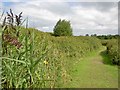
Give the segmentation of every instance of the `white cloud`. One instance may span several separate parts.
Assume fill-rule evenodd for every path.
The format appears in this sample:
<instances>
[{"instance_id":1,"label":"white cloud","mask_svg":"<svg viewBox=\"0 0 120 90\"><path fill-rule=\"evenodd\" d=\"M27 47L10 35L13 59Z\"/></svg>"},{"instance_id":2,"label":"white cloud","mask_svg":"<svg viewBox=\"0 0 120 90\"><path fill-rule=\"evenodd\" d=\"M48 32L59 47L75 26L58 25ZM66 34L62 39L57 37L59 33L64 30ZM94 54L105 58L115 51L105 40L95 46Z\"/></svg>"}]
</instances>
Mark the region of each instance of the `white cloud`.
<instances>
[{"instance_id":1,"label":"white cloud","mask_svg":"<svg viewBox=\"0 0 120 90\"><path fill-rule=\"evenodd\" d=\"M33 1L46 2L119 2L119 0L24 0L25 1ZM19 2L24 1L22 0L4 0L4 2Z\"/></svg>"},{"instance_id":2,"label":"white cloud","mask_svg":"<svg viewBox=\"0 0 120 90\"><path fill-rule=\"evenodd\" d=\"M66 2L62 2L59 0L59 4L58 2L39 2L39 0L35 1L33 1L27 2L27 1L23 3L14 3L9 6L4 6L8 8L12 8L15 13L23 12L24 17L27 17L28 15L30 22L30 26L32 26L40 29L41 30L49 32L51 31L52 33L53 29L53 28L57 21L61 18L61 19L65 19L70 20L73 28L74 35L87 34L85 33L92 34L96 33L99 34L105 34L109 33L113 34L117 34L118 20L118 14L117 10L118 10L116 5L107 3L103 4L104 5L97 3L91 3L85 4L78 2L80 3ZM20 1L22 0L18 0L16 1ZM95 6L98 5L100 6ZM106 8L107 6L107 10ZM105 11L104 9L105 7Z\"/></svg>"}]
</instances>

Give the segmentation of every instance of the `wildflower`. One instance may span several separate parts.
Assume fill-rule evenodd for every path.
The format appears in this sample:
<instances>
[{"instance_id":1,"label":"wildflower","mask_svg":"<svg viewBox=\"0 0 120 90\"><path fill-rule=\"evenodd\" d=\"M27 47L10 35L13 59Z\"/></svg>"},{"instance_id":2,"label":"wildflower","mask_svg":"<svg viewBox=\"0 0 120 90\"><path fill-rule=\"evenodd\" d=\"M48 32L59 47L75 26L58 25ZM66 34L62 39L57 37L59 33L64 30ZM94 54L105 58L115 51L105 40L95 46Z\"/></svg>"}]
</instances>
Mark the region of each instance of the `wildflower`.
<instances>
[{"instance_id":1,"label":"wildflower","mask_svg":"<svg viewBox=\"0 0 120 90\"><path fill-rule=\"evenodd\" d=\"M46 61L42 62L46 65L48 64L48 61L44 60Z\"/></svg>"},{"instance_id":2,"label":"wildflower","mask_svg":"<svg viewBox=\"0 0 120 90\"><path fill-rule=\"evenodd\" d=\"M48 78L49 79L50 79L49 75Z\"/></svg>"}]
</instances>

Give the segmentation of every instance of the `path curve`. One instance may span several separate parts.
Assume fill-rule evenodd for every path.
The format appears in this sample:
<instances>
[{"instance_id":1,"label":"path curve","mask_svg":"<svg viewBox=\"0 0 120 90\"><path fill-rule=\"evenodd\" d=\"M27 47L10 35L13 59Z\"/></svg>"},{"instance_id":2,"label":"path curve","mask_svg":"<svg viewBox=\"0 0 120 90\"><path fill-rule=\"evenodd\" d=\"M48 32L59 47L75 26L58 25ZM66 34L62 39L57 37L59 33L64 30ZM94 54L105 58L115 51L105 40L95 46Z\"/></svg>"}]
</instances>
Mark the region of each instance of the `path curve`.
<instances>
[{"instance_id":1,"label":"path curve","mask_svg":"<svg viewBox=\"0 0 120 90\"><path fill-rule=\"evenodd\" d=\"M105 65L104 60L108 59L107 56L100 54L104 52L106 48L104 46L103 48L96 52L91 54L90 56L84 58L74 65L74 66L71 71L70 75L71 77L71 81L67 82L65 85L65 87L76 88L117 88L118 86L118 70L117 66L106 64Z\"/></svg>"}]
</instances>

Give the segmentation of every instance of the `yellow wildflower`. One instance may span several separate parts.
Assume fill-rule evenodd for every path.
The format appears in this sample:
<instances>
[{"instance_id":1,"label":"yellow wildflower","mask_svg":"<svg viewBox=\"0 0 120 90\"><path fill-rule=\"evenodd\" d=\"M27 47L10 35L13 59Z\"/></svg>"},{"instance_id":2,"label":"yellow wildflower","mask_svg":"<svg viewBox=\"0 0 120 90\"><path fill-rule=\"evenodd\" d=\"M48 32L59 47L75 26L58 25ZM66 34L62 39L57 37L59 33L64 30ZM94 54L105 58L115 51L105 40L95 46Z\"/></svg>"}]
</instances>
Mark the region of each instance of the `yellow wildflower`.
<instances>
[{"instance_id":1,"label":"yellow wildflower","mask_svg":"<svg viewBox=\"0 0 120 90\"><path fill-rule=\"evenodd\" d=\"M49 63L45 60L44 63L46 65Z\"/></svg>"}]
</instances>

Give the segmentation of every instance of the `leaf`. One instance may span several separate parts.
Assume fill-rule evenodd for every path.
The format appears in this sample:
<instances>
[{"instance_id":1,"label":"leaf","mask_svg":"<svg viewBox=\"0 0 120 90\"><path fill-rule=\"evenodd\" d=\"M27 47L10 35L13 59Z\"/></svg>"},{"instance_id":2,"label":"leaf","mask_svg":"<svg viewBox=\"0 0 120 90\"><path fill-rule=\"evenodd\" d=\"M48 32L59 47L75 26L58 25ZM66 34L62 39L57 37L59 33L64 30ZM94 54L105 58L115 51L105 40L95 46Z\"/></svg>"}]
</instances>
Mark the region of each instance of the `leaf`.
<instances>
[{"instance_id":1,"label":"leaf","mask_svg":"<svg viewBox=\"0 0 120 90\"><path fill-rule=\"evenodd\" d=\"M6 20L6 16L3 21L2 27L3 26L5 26Z\"/></svg>"},{"instance_id":2,"label":"leaf","mask_svg":"<svg viewBox=\"0 0 120 90\"><path fill-rule=\"evenodd\" d=\"M22 21L24 22L21 22L20 26L24 24L23 23L27 20L27 18Z\"/></svg>"},{"instance_id":3,"label":"leaf","mask_svg":"<svg viewBox=\"0 0 120 90\"><path fill-rule=\"evenodd\" d=\"M7 12L7 16L10 17L12 16Z\"/></svg>"},{"instance_id":4,"label":"leaf","mask_svg":"<svg viewBox=\"0 0 120 90\"><path fill-rule=\"evenodd\" d=\"M19 20L22 16L22 11L19 15Z\"/></svg>"},{"instance_id":5,"label":"leaf","mask_svg":"<svg viewBox=\"0 0 120 90\"><path fill-rule=\"evenodd\" d=\"M27 63L23 61L14 59L9 58L5 57L0 57L0 59L4 60L2 59L4 59L17 62L21 63L26 65Z\"/></svg>"},{"instance_id":6,"label":"leaf","mask_svg":"<svg viewBox=\"0 0 120 90\"><path fill-rule=\"evenodd\" d=\"M42 55L39 59L38 58L32 66L31 67L33 71L33 68L37 67L36 66L41 60L42 59L44 58L47 52L47 51L43 54Z\"/></svg>"},{"instance_id":7,"label":"leaf","mask_svg":"<svg viewBox=\"0 0 120 90\"><path fill-rule=\"evenodd\" d=\"M13 75L14 72L10 66L4 61L3 61L5 65L8 69L9 70L10 70Z\"/></svg>"}]
</instances>

